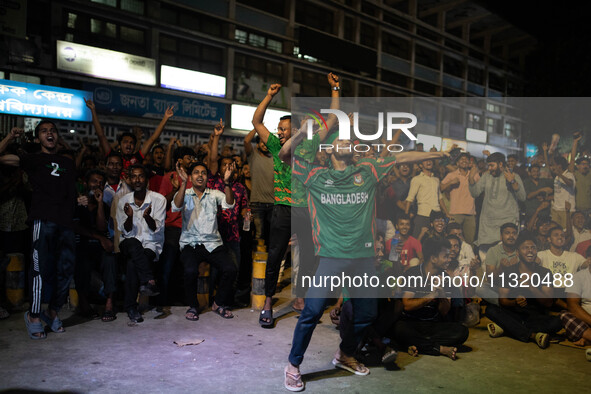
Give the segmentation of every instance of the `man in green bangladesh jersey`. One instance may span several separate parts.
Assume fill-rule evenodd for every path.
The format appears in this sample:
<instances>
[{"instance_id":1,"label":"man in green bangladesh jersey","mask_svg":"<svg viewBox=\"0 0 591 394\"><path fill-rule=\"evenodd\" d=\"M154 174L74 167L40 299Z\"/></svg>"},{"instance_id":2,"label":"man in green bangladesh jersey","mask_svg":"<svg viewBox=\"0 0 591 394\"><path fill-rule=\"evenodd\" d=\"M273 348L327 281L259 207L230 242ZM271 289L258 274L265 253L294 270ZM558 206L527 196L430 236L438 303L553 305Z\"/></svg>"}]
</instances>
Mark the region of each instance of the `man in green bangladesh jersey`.
<instances>
[{"instance_id":1,"label":"man in green bangladesh jersey","mask_svg":"<svg viewBox=\"0 0 591 394\"><path fill-rule=\"evenodd\" d=\"M349 276L374 275L375 194L378 183L396 163L420 161L444 156L442 152L413 152L397 154L397 158L363 159L356 165L352 165L353 147L350 140L336 140L328 151L332 167L322 167L311 164L295 156L292 175L303 183L308 192L308 205L312 222L315 254L320 257L318 269L310 283L314 283L308 292L304 309L295 328L288 364L285 369L285 387L291 391L300 391L304 389L299 368L316 326L324 311L328 297L337 293L331 293L330 282L321 287L321 278L345 274ZM356 298L352 297L353 314L351 327L341 332L341 343L332 362L335 366L360 375L369 375L369 369L352 357L360 341L364 329L370 325L377 315L377 300L373 298ZM347 288L349 294L355 296L361 289ZM301 276L300 281L307 280Z\"/></svg>"}]
</instances>

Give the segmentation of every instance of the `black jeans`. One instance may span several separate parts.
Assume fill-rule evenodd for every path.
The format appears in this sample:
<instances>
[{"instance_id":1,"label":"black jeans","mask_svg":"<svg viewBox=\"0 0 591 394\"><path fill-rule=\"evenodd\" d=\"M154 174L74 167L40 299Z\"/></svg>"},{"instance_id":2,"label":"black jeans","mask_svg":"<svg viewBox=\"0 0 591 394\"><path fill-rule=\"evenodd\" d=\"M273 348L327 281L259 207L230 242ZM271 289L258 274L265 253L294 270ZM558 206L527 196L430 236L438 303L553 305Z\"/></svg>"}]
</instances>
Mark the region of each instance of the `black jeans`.
<instances>
[{"instance_id":1,"label":"black jeans","mask_svg":"<svg viewBox=\"0 0 591 394\"><path fill-rule=\"evenodd\" d=\"M149 249L144 248L139 240L132 238L128 238L120 243L120 249L123 254L127 264L125 284L124 309L128 310L133 307L137 307L137 295L140 285L144 285L155 278L152 271L152 265L156 256L155 252Z\"/></svg>"},{"instance_id":2,"label":"black jeans","mask_svg":"<svg viewBox=\"0 0 591 394\"><path fill-rule=\"evenodd\" d=\"M267 246L269 245L270 239L270 233L274 204L275 203L268 203L250 202L249 206L250 206L253 218L252 222L255 226L255 239L264 239Z\"/></svg>"},{"instance_id":3,"label":"black jeans","mask_svg":"<svg viewBox=\"0 0 591 394\"><path fill-rule=\"evenodd\" d=\"M203 245L197 245L194 247L188 245L183 248L180 258L184 268L184 282L186 302L190 307L199 308L197 296L198 288L199 264L204 261L208 262L211 266L212 270L216 268L219 279L219 284L217 293L215 297L215 303L219 306L228 306L233 303L234 285L237 273L237 269L229 255L223 246L219 246L210 253Z\"/></svg>"},{"instance_id":4,"label":"black jeans","mask_svg":"<svg viewBox=\"0 0 591 394\"><path fill-rule=\"evenodd\" d=\"M170 227L165 227L165 235L163 249L156 272L157 274L160 291L160 295L155 297L156 304L162 306L171 304L171 300L169 296L169 290L172 288L170 283L177 279L170 276L177 265L178 258L180 253L179 242L181 234L181 228L169 226Z\"/></svg>"},{"instance_id":5,"label":"black jeans","mask_svg":"<svg viewBox=\"0 0 591 394\"><path fill-rule=\"evenodd\" d=\"M98 242L89 242L82 240L76 247L76 262L74 278L77 291L79 295L86 296L88 295L90 288L92 273L93 269L101 272L104 285L104 294L108 296L116 291L117 271L117 257L115 254L106 252Z\"/></svg>"},{"instance_id":6,"label":"black jeans","mask_svg":"<svg viewBox=\"0 0 591 394\"><path fill-rule=\"evenodd\" d=\"M268 297L275 295L276 291L281 262L286 252L291 235L291 207L284 205L275 205L273 209L273 213L270 238L268 252L268 257L266 265L265 278L265 295Z\"/></svg>"},{"instance_id":7,"label":"black jeans","mask_svg":"<svg viewBox=\"0 0 591 394\"><path fill-rule=\"evenodd\" d=\"M415 346L420 354L436 355L440 355L440 346L457 347L461 345L467 340L469 333L469 329L459 323L451 322L423 321L407 320L399 320L394 326L394 335L397 341L404 347Z\"/></svg>"},{"instance_id":8,"label":"black jeans","mask_svg":"<svg viewBox=\"0 0 591 394\"><path fill-rule=\"evenodd\" d=\"M562 328L560 317L546 314L532 308L523 308L519 312L513 309L506 308L495 305L489 305L486 310L486 314L489 319L498 325L504 330L506 335L523 342L528 342L531 334L540 332L544 333L553 334L557 332Z\"/></svg>"}]
</instances>

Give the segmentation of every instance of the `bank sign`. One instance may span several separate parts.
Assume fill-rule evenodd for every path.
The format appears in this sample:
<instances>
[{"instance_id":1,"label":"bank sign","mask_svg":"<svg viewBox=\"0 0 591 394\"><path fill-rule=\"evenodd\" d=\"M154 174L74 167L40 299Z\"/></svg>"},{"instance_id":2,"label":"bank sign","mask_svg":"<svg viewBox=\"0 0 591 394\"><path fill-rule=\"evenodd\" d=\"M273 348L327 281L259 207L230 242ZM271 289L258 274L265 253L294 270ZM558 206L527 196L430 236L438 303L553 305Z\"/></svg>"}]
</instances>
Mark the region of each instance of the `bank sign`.
<instances>
[{"instance_id":1,"label":"bank sign","mask_svg":"<svg viewBox=\"0 0 591 394\"><path fill-rule=\"evenodd\" d=\"M85 105L84 98L89 99L93 98L91 92L41 85L20 82L0 79L0 113L40 118L53 118L65 120L80 121L91 121L92 117L90 112Z\"/></svg>"},{"instance_id":2,"label":"bank sign","mask_svg":"<svg viewBox=\"0 0 591 394\"><path fill-rule=\"evenodd\" d=\"M225 118L225 105L221 103L199 99L128 88L87 83L83 86L94 93L94 102L98 112L107 114L139 117L161 119L168 106L174 106L174 120L197 122L205 124L217 124L220 118Z\"/></svg>"}]
</instances>

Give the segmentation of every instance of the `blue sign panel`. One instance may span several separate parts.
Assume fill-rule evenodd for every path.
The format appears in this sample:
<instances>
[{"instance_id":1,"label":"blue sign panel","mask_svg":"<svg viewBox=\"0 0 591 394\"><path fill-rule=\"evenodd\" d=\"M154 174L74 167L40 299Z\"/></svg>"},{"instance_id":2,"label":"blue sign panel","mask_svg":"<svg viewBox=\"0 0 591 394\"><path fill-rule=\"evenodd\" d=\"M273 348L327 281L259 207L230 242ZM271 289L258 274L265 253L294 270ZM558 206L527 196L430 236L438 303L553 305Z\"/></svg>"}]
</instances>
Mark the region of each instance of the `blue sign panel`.
<instances>
[{"instance_id":1,"label":"blue sign panel","mask_svg":"<svg viewBox=\"0 0 591 394\"><path fill-rule=\"evenodd\" d=\"M221 118L225 120L225 104L216 102L164 94L141 90L94 84L89 83L84 86L94 93L94 101L97 111L110 114L152 118L161 118L168 106L174 106L174 120L189 121L207 124L217 124Z\"/></svg>"},{"instance_id":2,"label":"blue sign panel","mask_svg":"<svg viewBox=\"0 0 591 394\"><path fill-rule=\"evenodd\" d=\"M525 143L526 151L526 158L528 158L536 156L538 152L538 146L535 144L527 143L526 145Z\"/></svg>"},{"instance_id":3,"label":"blue sign panel","mask_svg":"<svg viewBox=\"0 0 591 394\"><path fill-rule=\"evenodd\" d=\"M92 118L91 113L86 106L83 98L91 99L92 95L90 92L70 89L5 80L0 79L0 113L26 116L42 118L52 118L77 121L91 121Z\"/></svg>"}]
</instances>

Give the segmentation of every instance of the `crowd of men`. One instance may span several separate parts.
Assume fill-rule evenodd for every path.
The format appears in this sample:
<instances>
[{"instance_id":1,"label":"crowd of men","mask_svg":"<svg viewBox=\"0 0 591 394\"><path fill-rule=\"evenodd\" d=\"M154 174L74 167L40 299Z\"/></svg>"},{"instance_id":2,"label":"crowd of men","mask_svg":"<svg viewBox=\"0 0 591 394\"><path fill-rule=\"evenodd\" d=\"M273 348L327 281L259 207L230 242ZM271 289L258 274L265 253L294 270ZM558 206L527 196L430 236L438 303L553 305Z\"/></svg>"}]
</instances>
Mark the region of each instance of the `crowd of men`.
<instances>
[{"instance_id":1,"label":"crowd of men","mask_svg":"<svg viewBox=\"0 0 591 394\"><path fill-rule=\"evenodd\" d=\"M385 364L395 361L399 347L416 354L444 355L454 360L485 306L490 337L505 335L546 348L560 329L577 346L591 346L591 177L589 152L579 147L583 135L575 135L571 152L557 152L544 143L534 160L519 166L520 157L484 151L482 160L455 149L449 152L425 151L420 143L414 150L391 155L387 150L356 153L352 141L336 138L334 114L316 130L313 139L304 139L306 121L283 117L272 134L263 121L266 110L282 86L273 84L253 115L253 130L244 137L244 153L219 144L225 127L221 118L206 144L189 147L172 137L165 145L157 143L175 108L168 108L156 130L146 139L139 127L120 135L116 142L107 140L92 101L86 101L99 144L81 143L79 150L72 150L61 137L54 120L41 120L29 141L14 127L0 143L0 248L4 272L7 253L21 252L30 259L28 294L31 308L23 315L28 335L35 340L46 338L46 327L57 334L65 331L58 314L66 302L73 279L78 297L78 314L108 323L116 319L120 305L134 324L143 321L137 295L149 296L149 303L158 308L178 302L188 306L184 318L196 322L205 307L227 320L234 317L231 309L248 305L251 290L252 252L259 239L269 248L265 276L265 302L258 322L263 327L274 328L273 304L283 260L291 261L297 294L292 307L300 313L285 374L285 387L292 391L304 390L299 368L315 327L330 298L341 298L331 313L343 339L332 363L361 376L370 372L354 355L365 343L377 347ZM446 276L481 276L487 280L480 286L400 286L387 298L360 297L349 287L335 294L324 288L307 290L296 284L298 278L331 275L345 271L357 274L374 274L381 270L395 276L430 278ZM200 305L197 297L200 277L208 263L214 296L210 305ZM330 72L327 77L333 110L339 107L340 78ZM331 194L350 195L365 196L348 203L331 203ZM319 152L319 144L330 139L333 148ZM99 295L101 315L93 309ZM1 307L0 318L9 314Z\"/></svg>"}]
</instances>

